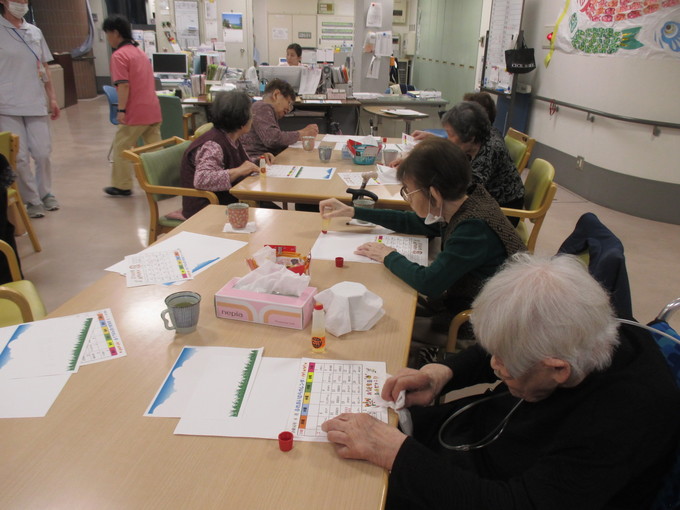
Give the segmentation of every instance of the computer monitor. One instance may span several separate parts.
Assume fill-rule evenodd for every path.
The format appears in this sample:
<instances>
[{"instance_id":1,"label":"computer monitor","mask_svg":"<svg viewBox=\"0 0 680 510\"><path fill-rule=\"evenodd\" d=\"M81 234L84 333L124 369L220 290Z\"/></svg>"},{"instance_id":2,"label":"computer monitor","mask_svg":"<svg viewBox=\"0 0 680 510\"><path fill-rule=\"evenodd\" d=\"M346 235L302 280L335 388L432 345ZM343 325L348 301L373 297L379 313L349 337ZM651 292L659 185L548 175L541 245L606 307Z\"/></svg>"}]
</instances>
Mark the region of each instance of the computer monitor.
<instances>
[{"instance_id":1,"label":"computer monitor","mask_svg":"<svg viewBox=\"0 0 680 510\"><path fill-rule=\"evenodd\" d=\"M259 66L258 70L260 80L264 79L270 81L277 78L289 83L293 88L296 93L299 91L301 80L301 75L303 70L303 66Z\"/></svg>"},{"instance_id":2,"label":"computer monitor","mask_svg":"<svg viewBox=\"0 0 680 510\"><path fill-rule=\"evenodd\" d=\"M184 75L188 74L188 56L184 53L154 53L152 56L152 62L153 72L157 74L180 74Z\"/></svg>"}]
</instances>

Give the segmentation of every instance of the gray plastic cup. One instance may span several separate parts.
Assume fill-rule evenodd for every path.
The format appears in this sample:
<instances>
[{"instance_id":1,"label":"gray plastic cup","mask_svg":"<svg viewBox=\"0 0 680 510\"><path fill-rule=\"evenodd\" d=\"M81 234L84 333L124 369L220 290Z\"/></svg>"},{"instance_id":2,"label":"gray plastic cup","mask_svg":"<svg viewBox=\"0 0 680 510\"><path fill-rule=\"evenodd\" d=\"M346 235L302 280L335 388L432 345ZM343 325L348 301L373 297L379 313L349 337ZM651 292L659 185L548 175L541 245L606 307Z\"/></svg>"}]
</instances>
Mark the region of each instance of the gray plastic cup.
<instances>
[{"instance_id":1,"label":"gray plastic cup","mask_svg":"<svg viewBox=\"0 0 680 510\"><path fill-rule=\"evenodd\" d=\"M169 330L174 330L179 334L183 334L190 333L196 330L199 316L201 296L197 293L190 291L181 291L170 295L165 298L166 309L161 312L161 317L164 323L165 328Z\"/></svg>"}]
</instances>

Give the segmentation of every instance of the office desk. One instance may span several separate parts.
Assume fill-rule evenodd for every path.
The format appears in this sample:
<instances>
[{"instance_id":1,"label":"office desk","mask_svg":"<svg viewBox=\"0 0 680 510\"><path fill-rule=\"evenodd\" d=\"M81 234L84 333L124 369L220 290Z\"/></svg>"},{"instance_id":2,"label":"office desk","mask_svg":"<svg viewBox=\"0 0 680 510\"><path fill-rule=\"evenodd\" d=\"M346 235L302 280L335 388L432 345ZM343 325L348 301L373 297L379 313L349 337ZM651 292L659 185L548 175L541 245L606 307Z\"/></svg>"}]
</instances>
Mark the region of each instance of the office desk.
<instances>
[{"instance_id":1,"label":"office desk","mask_svg":"<svg viewBox=\"0 0 680 510\"><path fill-rule=\"evenodd\" d=\"M128 289L122 276L110 273L57 309L51 317L110 307L129 355L117 360L82 367L69 381L45 418L0 420L0 449L3 458L0 473L0 508L7 509L175 509L309 509L320 508L379 509L383 503L387 480L385 471L368 463L339 459L330 443L296 442L292 451L283 454L274 440L185 436L172 435L178 420L142 416L183 346L265 347L265 356L298 358L311 355L309 327L301 331L215 318L212 295L232 277L248 273L243 259L267 243L296 244L301 251L309 251L319 231L320 221L317 215L289 211L251 210L251 218L256 220L260 231L250 235L230 235L220 233L226 218L224 206L209 206L174 231L183 230L250 241L249 245L179 287L149 286ZM355 263L339 269L330 261L312 261L312 284L322 289L344 280L360 281L383 297L386 314L369 332L352 332L339 339L330 336L325 356L332 359L386 360L388 372L405 365L417 293L380 265ZM180 337L164 329L160 317L164 296L179 290L195 290L203 295L198 331ZM331 227L347 228L342 222Z\"/></svg>"},{"instance_id":2,"label":"office desk","mask_svg":"<svg viewBox=\"0 0 680 510\"><path fill-rule=\"evenodd\" d=\"M341 151L333 150L332 159L328 162L320 162L318 155L318 150L308 152L298 148L287 148L275 158L275 164L336 167L336 171L330 181L326 181L314 179L262 178L255 176L248 177L230 189L230 193L242 201L272 201L288 203L318 204L321 200L331 197L335 198L351 205L351 197L346 191L348 186L336 173L349 171L360 173L375 170L375 165L355 165L352 160L342 159ZM377 207L402 210L410 210L409 204L403 200L400 194L400 184L372 186L366 188L378 196ZM392 144L401 140L391 140Z\"/></svg>"}]
</instances>

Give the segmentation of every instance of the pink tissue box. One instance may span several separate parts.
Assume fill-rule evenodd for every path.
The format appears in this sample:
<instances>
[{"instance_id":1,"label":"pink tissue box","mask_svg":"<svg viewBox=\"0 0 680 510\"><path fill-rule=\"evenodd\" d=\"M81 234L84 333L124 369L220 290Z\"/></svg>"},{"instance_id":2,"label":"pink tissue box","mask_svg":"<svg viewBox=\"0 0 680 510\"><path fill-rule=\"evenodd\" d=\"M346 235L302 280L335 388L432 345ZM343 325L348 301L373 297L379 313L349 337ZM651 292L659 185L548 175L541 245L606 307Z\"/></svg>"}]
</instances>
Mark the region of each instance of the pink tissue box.
<instances>
[{"instance_id":1,"label":"pink tissue box","mask_svg":"<svg viewBox=\"0 0 680 510\"><path fill-rule=\"evenodd\" d=\"M309 287L298 297L259 293L233 288L240 278L233 278L215 294L215 307L217 317L298 329L304 329L312 317L314 302L313 296L317 293L317 288Z\"/></svg>"}]
</instances>

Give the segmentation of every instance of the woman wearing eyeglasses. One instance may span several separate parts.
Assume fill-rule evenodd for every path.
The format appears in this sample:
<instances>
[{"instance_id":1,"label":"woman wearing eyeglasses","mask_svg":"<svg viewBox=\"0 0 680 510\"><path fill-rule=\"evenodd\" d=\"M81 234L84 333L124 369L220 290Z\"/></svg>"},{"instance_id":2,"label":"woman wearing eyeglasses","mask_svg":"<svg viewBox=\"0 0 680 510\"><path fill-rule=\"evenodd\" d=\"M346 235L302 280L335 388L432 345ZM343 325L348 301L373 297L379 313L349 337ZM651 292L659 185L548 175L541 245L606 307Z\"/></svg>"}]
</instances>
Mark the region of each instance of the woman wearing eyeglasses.
<instances>
[{"instance_id":1,"label":"woman wearing eyeglasses","mask_svg":"<svg viewBox=\"0 0 680 510\"><path fill-rule=\"evenodd\" d=\"M397 276L428 298L429 312L437 314L433 328L447 330L451 319L456 313L469 308L485 280L493 275L509 256L526 248L494 200L481 185L470 185L471 177L470 163L462 150L446 139L432 138L420 142L397 168L397 177L403 185L401 195L410 205L412 212L351 207L335 199L326 199L319 204L323 217L351 217L381 225L399 233L441 237L442 250L428 267L412 262L389 246L375 242L363 244L354 252L382 263Z\"/></svg>"}]
</instances>

